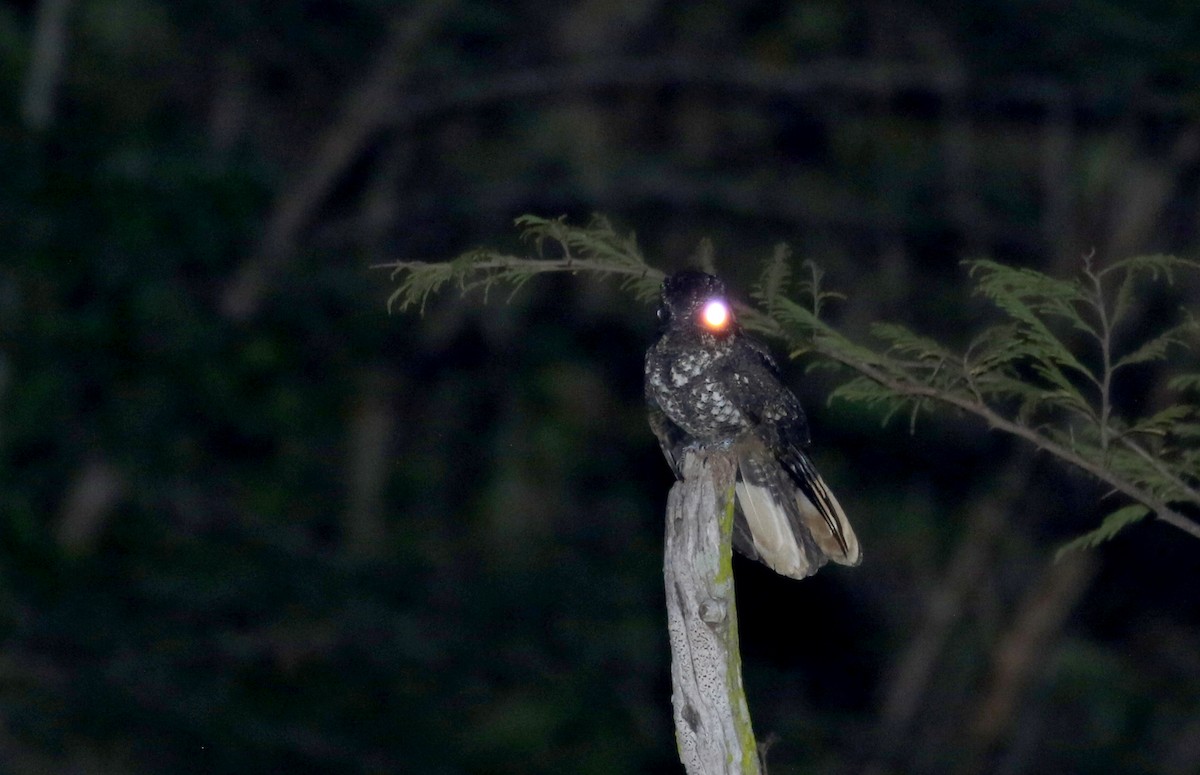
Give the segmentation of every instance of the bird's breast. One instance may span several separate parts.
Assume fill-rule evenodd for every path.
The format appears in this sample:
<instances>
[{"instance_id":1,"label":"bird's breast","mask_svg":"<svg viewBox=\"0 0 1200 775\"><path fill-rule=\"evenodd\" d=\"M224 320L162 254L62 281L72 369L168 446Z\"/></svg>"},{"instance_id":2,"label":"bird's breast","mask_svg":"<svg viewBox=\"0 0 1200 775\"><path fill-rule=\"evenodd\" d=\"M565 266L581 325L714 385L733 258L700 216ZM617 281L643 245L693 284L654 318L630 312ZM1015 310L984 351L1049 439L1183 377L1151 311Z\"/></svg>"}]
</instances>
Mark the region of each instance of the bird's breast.
<instances>
[{"instance_id":1,"label":"bird's breast","mask_svg":"<svg viewBox=\"0 0 1200 775\"><path fill-rule=\"evenodd\" d=\"M721 354L701 349L672 352L670 348L663 348L659 353L652 352L647 362L647 378L648 392L669 419L698 440L709 443L733 440L749 427L739 407L736 395L730 395L730 388L736 388L736 384L727 386L716 378L721 369Z\"/></svg>"}]
</instances>

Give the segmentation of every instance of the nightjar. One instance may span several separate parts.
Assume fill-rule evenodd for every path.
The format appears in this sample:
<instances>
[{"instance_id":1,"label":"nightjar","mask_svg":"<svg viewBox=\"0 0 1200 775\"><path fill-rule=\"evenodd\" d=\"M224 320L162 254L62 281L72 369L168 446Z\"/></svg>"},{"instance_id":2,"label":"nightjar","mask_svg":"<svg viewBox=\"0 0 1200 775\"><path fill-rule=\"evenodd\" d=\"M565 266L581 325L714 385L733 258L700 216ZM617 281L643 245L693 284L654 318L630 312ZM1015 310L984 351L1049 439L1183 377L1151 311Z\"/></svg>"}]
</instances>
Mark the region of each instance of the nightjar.
<instances>
[{"instance_id":1,"label":"nightjar","mask_svg":"<svg viewBox=\"0 0 1200 775\"><path fill-rule=\"evenodd\" d=\"M647 352L645 366L645 393L652 428L677 478L682 478L683 455L688 447L734 450L738 464L733 544L742 554L762 562L780 574L799 579L813 574L829 560L849 566L861 562L860 545L843 511L805 453L810 440L806 419L796 396L781 382L777 365L762 345L745 335L737 321L722 282L712 275L689 270L665 278L659 310L660 336Z\"/></svg>"}]
</instances>

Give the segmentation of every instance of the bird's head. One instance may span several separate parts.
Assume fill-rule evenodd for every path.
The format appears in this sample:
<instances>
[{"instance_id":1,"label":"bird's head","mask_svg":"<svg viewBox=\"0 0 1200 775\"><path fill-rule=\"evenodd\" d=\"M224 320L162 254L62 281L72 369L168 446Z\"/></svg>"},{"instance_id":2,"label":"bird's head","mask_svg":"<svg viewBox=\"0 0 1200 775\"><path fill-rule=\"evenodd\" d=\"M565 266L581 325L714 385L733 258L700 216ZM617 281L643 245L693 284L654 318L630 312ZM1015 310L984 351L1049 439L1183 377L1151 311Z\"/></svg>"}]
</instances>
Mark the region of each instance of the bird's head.
<instances>
[{"instance_id":1,"label":"bird's head","mask_svg":"<svg viewBox=\"0 0 1200 775\"><path fill-rule=\"evenodd\" d=\"M664 331L681 331L709 336L721 339L737 331L732 305L727 297L725 286L718 277L694 270L686 270L668 276L663 282L658 316Z\"/></svg>"}]
</instances>

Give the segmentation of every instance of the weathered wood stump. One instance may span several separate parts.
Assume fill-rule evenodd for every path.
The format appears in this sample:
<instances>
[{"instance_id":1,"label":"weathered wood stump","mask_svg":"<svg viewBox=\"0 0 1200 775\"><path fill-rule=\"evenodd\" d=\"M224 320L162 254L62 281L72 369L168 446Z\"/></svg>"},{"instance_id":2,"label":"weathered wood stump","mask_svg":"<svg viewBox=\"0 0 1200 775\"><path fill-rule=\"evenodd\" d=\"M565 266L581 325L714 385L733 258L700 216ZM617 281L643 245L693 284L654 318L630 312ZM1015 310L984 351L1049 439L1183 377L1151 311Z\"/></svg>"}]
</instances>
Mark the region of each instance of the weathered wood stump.
<instances>
[{"instance_id":1,"label":"weathered wood stump","mask_svg":"<svg viewBox=\"0 0 1200 775\"><path fill-rule=\"evenodd\" d=\"M684 479L673 486L668 499L664 569L672 663L673 707L678 750L688 775L758 775L761 769L743 688L731 562L736 462L732 456L719 451L688 452L683 467Z\"/></svg>"}]
</instances>

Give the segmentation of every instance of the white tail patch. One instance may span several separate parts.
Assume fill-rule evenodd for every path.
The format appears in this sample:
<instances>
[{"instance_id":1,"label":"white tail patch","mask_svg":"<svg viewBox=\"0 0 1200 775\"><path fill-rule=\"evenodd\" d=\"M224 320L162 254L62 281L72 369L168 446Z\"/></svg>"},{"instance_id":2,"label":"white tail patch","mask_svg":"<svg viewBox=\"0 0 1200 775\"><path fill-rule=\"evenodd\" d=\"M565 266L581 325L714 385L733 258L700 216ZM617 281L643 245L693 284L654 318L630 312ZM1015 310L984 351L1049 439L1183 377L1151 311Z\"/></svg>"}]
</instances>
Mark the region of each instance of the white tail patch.
<instances>
[{"instance_id":1,"label":"white tail patch","mask_svg":"<svg viewBox=\"0 0 1200 775\"><path fill-rule=\"evenodd\" d=\"M824 512L814 504L800 491L796 491L796 500L801 516L820 549L834 561L840 564L853 566L861 563L861 549L857 538L841 506L815 470L810 469L810 481L818 498L822 500L826 508ZM841 538L841 542L830 527L826 514L831 517ZM842 541L846 545L843 552Z\"/></svg>"},{"instance_id":2,"label":"white tail patch","mask_svg":"<svg viewBox=\"0 0 1200 775\"><path fill-rule=\"evenodd\" d=\"M795 578L804 578L817 570L807 557L793 534L787 513L775 499L768 488L739 479L736 484L736 493L742 513L746 520L754 545L762 561L778 573ZM825 533L830 532L826 526Z\"/></svg>"}]
</instances>

